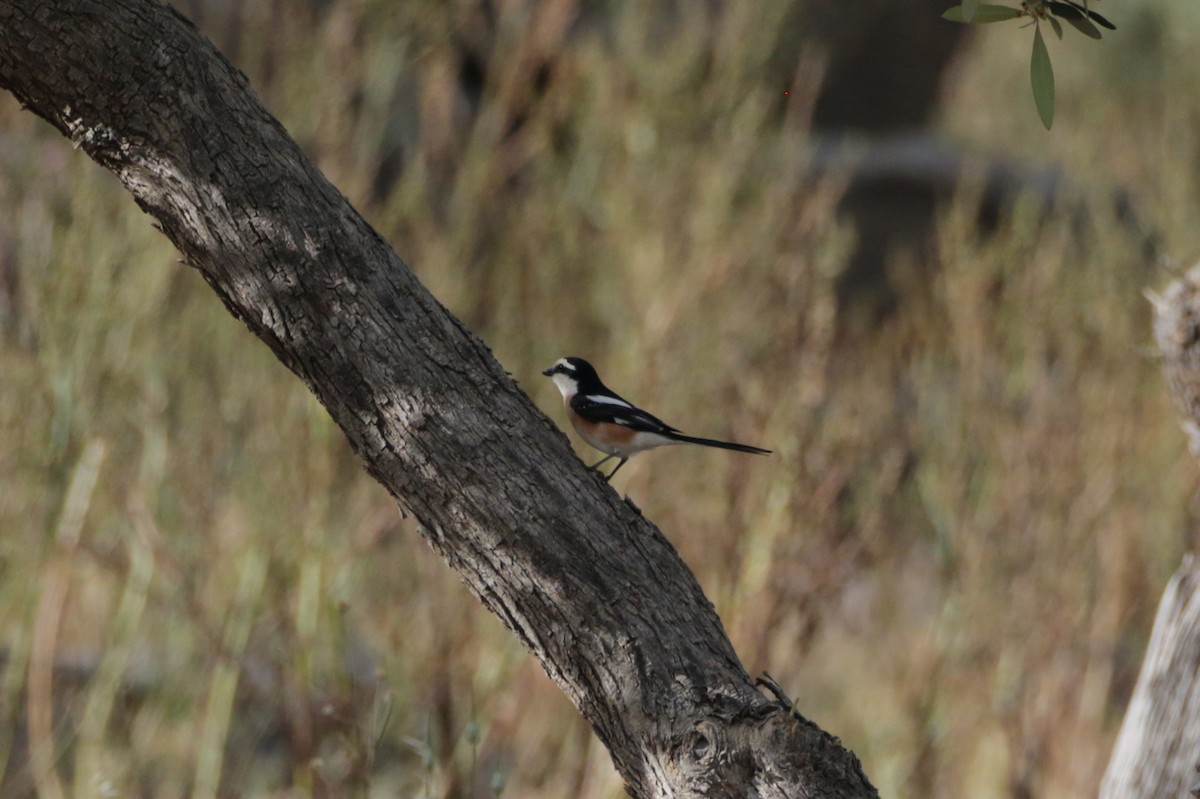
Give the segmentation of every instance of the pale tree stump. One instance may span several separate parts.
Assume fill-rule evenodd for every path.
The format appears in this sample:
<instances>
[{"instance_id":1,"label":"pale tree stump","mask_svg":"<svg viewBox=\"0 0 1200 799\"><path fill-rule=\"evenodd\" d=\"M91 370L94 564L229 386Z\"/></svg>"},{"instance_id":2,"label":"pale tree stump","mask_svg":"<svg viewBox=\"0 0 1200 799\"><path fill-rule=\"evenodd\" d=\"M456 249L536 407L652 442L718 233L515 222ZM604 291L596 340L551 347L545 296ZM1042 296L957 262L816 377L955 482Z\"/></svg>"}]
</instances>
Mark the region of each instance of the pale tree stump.
<instances>
[{"instance_id":1,"label":"pale tree stump","mask_svg":"<svg viewBox=\"0 0 1200 799\"><path fill-rule=\"evenodd\" d=\"M1183 427L1188 439L1189 449L1194 457L1200 458L1200 265L1196 265L1184 275L1171 282L1161 294L1146 292L1154 311L1154 336L1163 359L1163 366L1173 398L1183 417Z\"/></svg>"},{"instance_id":2,"label":"pale tree stump","mask_svg":"<svg viewBox=\"0 0 1200 799\"><path fill-rule=\"evenodd\" d=\"M1167 797L1200 796L1196 765L1200 762L1200 566L1190 553L1169 583L1161 600L1145 659L1100 789L1100 799L1160 799ZM1200 459L1200 264L1170 284L1161 294L1147 293L1154 309L1154 334L1174 401L1180 410L1191 453Z\"/></svg>"},{"instance_id":3,"label":"pale tree stump","mask_svg":"<svg viewBox=\"0 0 1200 799\"><path fill-rule=\"evenodd\" d=\"M1189 554L1169 583L1160 604L1145 659L1101 786L1100 799L1161 799L1183 797L1190 788L1193 796L1200 796L1196 783L1196 764L1200 756L1200 625L1200 567Z\"/></svg>"}]
</instances>

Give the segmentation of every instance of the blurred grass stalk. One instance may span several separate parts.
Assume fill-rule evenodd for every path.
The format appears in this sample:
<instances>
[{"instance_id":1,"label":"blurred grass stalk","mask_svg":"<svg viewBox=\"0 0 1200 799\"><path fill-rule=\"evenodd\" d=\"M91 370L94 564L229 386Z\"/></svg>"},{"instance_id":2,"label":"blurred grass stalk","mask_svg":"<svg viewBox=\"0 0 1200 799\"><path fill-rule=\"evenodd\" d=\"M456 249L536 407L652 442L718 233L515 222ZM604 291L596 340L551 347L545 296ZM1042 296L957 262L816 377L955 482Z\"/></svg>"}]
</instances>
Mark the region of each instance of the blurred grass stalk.
<instances>
[{"instance_id":1,"label":"blurred grass stalk","mask_svg":"<svg viewBox=\"0 0 1200 799\"><path fill-rule=\"evenodd\" d=\"M196 751L195 785L191 795L196 799L215 799L221 782L223 761L233 710L235 694L252 626L258 614L267 573L268 559L257 547L249 547L236 558L239 577L230 615L225 625L218 661L212 671L207 702L201 718Z\"/></svg>"},{"instance_id":2,"label":"blurred grass stalk","mask_svg":"<svg viewBox=\"0 0 1200 799\"><path fill-rule=\"evenodd\" d=\"M108 448L101 439L91 439L85 446L72 474L54 535L55 546L42 571L40 595L33 623L33 637L30 651L27 700L30 758L38 793L50 799L65 799L66 795L56 767L58 748L54 732L54 706L53 683L62 617L72 577L73 566L87 516Z\"/></svg>"}]
</instances>

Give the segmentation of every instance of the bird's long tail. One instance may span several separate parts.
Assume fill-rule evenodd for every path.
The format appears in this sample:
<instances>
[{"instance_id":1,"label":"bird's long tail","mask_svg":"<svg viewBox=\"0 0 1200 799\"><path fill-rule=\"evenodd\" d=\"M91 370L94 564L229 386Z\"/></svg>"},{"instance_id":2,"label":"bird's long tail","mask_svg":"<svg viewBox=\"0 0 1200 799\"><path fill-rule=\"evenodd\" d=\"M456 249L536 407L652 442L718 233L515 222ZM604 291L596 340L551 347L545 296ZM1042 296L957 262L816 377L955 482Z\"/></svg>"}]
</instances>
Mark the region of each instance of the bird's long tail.
<instances>
[{"instance_id":1,"label":"bird's long tail","mask_svg":"<svg viewBox=\"0 0 1200 799\"><path fill-rule=\"evenodd\" d=\"M690 436L678 433L674 433L669 437L683 443L688 443L736 451L762 455L771 454L771 450L761 448L748 445Z\"/></svg>"}]
</instances>

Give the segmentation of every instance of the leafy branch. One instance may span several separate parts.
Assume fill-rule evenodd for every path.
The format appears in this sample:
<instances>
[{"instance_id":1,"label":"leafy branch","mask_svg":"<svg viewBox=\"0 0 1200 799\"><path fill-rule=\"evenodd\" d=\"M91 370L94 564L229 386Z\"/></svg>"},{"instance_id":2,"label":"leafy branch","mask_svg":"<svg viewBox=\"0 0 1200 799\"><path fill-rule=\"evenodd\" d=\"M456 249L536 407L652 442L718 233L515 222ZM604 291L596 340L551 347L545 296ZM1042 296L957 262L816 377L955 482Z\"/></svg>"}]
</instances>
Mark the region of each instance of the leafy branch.
<instances>
[{"instance_id":1,"label":"leafy branch","mask_svg":"<svg viewBox=\"0 0 1200 799\"><path fill-rule=\"evenodd\" d=\"M995 23L1028 17L1035 30L1031 59L1031 81L1034 100L1041 121L1048 130L1052 127L1055 103L1054 75L1048 51L1039 26L1046 21L1060 40L1063 36L1062 20L1089 38L1099 39L1103 36L1100 28L1115 30L1115 25L1098 13L1088 8L1088 0L1023 0L1019 8L979 2L981 0L961 0L960 4L949 9L942 16L946 20L963 23Z\"/></svg>"}]
</instances>

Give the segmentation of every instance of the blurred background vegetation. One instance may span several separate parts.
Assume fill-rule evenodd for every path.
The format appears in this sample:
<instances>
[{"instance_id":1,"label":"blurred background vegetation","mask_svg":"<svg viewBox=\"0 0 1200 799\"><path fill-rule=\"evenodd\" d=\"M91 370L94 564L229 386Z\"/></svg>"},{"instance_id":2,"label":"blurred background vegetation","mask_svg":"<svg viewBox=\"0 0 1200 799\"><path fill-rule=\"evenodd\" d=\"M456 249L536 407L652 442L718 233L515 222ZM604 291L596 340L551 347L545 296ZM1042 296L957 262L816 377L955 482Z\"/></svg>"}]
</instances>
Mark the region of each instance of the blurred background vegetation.
<instances>
[{"instance_id":1,"label":"blurred background vegetation","mask_svg":"<svg viewBox=\"0 0 1200 799\"><path fill-rule=\"evenodd\" d=\"M1193 259L1200 243L1198 161L1200 8L1188 0L1134 0L1101 9L1120 29L1105 41L1050 40L1059 89L1055 131L1044 132L1028 100L1028 32L1008 26L972 31L937 19L951 0L641 2L637 0L188 1L178 6L248 75L268 106L443 302L478 332L542 407L561 422L557 393L537 372L564 353L589 357L617 390L691 432L772 446L769 460L681 447L636 458L616 481L673 540L715 603L748 670L771 672L799 701L800 711L845 740L885 796L1070 797L1094 794L1141 658L1159 591L1192 542L1196 476L1150 346L1144 288L1163 282L1159 256ZM112 178L6 95L0 101L0 794L16 796L261 797L621 797L607 753L540 669L468 593L362 470L316 401L221 305Z\"/></svg>"}]
</instances>

